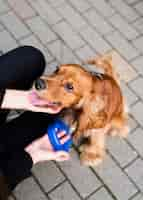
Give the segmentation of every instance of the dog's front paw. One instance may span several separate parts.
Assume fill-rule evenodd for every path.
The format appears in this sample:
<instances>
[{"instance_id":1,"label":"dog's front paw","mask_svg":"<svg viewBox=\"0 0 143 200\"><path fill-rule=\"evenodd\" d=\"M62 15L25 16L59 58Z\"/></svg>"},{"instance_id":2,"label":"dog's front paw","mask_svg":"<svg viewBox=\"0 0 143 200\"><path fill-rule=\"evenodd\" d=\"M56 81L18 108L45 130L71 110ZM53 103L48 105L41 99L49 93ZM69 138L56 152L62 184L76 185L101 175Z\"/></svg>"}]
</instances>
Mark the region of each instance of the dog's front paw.
<instances>
[{"instance_id":1,"label":"dog's front paw","mask_svg":"<svg viewBox=\"0 0 143 200\"><path fill-rule=\"evenodd\" d=\"M81 165L82 164L88 166L97 166L98 165L103 161L104 157L103 155L89 152L88 153L86 152L82 152L80 156Z\"/></svg>"},{"instance_id":2,"label":"dog's front paw","mask_svg":"<svg viewBox=\"0 0 143 200\"><path fill-rule=\"evenodd\" d=\"M109 133L110 136L118 136L122 138L126 138L127 137L130 130L131 129L127 126L125 126L120 129L112 129Z\"/></svg>"},{"instance_id":3,"label":"dog's front paw","mask_svg":"<svg viewBox=\"0 0 143 200\"><path fill-rule=\"evenodd\" d=\"M129 132L130 132L130 130L129 125L128 127L127 125L123 127L119 132L119 136L122 138L126 138L127 137Z\"/></svg>"}]
</instances>

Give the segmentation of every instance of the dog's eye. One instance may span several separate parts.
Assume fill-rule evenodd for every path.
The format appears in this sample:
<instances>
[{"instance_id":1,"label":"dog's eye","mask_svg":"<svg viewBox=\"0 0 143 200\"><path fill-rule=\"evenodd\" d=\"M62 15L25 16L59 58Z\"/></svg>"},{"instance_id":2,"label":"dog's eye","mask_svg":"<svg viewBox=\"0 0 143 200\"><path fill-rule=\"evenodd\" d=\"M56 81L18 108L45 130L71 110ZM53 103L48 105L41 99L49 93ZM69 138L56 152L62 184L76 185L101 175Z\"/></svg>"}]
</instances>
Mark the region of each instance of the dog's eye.
<instances>
[{"instance_id":1,"label":"dog's eye","mask_svg":"<svg viewBox=\"0 0 143 200\"><path fill-rule=\"evenodd\" d=\"M65 90L69 92L72 92L74 88L72 84L73 83L66 83L64 86Z\"/></svg>"}]
</instances>

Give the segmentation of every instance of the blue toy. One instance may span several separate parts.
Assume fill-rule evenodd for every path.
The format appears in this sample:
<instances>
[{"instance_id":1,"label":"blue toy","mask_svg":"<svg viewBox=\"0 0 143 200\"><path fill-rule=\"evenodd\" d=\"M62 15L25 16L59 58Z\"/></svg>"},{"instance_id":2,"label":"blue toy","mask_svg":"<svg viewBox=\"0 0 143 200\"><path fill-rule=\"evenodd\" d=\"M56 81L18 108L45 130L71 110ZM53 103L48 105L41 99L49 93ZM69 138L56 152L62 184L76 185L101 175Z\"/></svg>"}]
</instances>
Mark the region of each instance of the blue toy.
<instances>
[{"instance_id":1,"label":"blue toy","mask_svg":"<svg viewBox=\"0 0 143 200\"><path fill-rule=\"evenodd\" d=\"M58 118L54 120L54 123L49 125L47 131L47 133L49 137L49 139L52 145L54 150L57 151L61 150L66 151L68 152L72 144L72 138L71 138L66 142L63 144L60 143L60 138L57 137L57 134L62 131L64 131L67 133L65 134L70 134L70 135L72 134L70 130L70 126L66 123L65 122L65 121L59 118Z\"/></svg>"}]
</instances>

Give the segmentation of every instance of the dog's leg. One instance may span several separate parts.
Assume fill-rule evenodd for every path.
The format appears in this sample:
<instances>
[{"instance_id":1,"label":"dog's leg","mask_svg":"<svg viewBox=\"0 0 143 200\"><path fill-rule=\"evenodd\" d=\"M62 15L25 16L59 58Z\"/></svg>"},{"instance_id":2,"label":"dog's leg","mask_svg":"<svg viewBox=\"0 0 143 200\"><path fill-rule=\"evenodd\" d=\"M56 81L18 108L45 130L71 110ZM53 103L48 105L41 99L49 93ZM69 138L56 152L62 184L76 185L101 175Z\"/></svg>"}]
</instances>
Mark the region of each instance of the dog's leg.
<instances>
[{"instance_id":1,"label":"dog's leg","mask_svg":"<svg viewBox=\"0 0 143 200\"><path fill-rule=\"evenodd\" d=\"M123 138L126 138L130 130L127 121L128 123L128 114L125 115L125 114L122 116L113 118L112 122L111 123L111 128L112 126L110 133L109 131L109 135L114 136L119 136Z\"/></svg>"},{"instance_id":2,"label":"dog's leg","mask_svg":"<svg viewBox=\"0 0 143 200\"><path fill-rule=\"evenodd\" d=\"M101 132L97 131L93 132L92 133L90 136L89 141L90 139L89 144L85 144L80 147L81 154L80 157L81 163L88 166L95 166L99 164L103 161L105 154L105 140L107 132L106 127L104 131L103 128Z\"/></svg>"}]
</instances>

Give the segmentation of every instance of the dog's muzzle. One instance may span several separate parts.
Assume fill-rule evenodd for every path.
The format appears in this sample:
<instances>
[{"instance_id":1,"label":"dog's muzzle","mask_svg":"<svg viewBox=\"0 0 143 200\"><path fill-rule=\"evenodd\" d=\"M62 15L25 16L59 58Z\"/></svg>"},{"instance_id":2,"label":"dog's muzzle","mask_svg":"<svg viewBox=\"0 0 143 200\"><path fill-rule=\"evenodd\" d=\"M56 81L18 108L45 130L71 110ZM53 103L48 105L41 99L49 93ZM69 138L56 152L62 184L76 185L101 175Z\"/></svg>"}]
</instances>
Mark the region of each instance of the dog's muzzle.
<instances>
[{"instance_id":1,"label":"dog's muzzle","mask_svg":"<svg viewBox=\"0 0 143 200\"><path fill-rule=\"evenodd\" d=\"M34 85L36 90L42 90L46 88L46 84L44 80L39 78L40 79L37 79L34 83Z\"/></svg>"}]
</instances>

